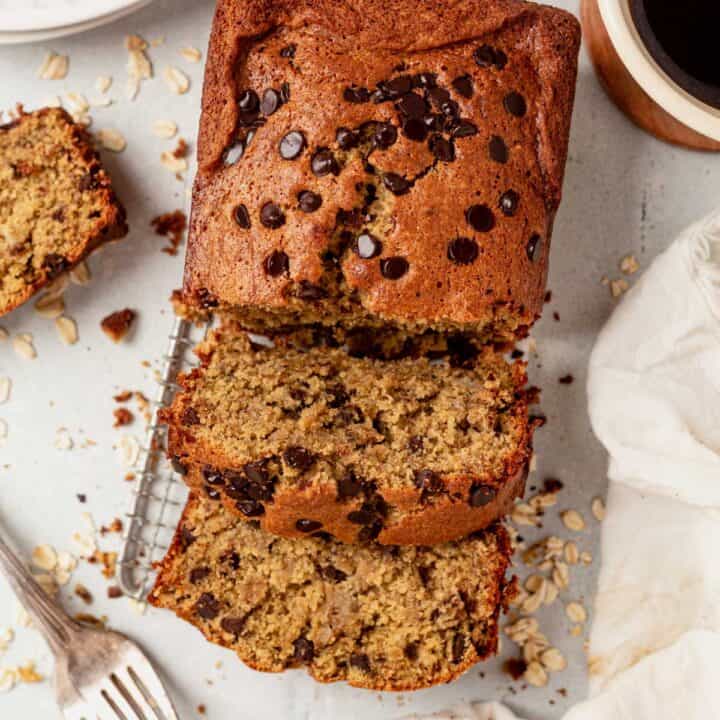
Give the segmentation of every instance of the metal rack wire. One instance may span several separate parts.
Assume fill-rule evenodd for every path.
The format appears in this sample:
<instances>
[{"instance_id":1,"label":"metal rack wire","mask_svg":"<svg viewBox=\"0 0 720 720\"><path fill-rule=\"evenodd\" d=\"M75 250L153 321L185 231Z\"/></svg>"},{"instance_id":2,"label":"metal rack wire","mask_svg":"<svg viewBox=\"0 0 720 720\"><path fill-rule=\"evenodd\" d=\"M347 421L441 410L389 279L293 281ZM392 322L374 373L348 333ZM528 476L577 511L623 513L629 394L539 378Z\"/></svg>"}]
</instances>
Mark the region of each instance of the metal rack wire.
<instances>
[{"instance_id":1,"label":"metal rack wire","mask_svg":"<svg viewBox=\"0 0 720 720\"><path fill-rule=\"evenodd\" d=\"M179 373L196 366L191 357L191 349L206 335L208 327L200 328L185 320L177 318L169 338L169 344L163 359L163 366L156 396L152 404L153 409L145 440L137 462L138 471L135 479L118 566L117 576L120 587L126 595L142 601L150 590L154 574L153 565L162 558L170 543L187 496L185 485L165 457L167 437L166 427L158 423L158 411L169 404L178 388L176 380Z\"/></svg>"}]
</instances>

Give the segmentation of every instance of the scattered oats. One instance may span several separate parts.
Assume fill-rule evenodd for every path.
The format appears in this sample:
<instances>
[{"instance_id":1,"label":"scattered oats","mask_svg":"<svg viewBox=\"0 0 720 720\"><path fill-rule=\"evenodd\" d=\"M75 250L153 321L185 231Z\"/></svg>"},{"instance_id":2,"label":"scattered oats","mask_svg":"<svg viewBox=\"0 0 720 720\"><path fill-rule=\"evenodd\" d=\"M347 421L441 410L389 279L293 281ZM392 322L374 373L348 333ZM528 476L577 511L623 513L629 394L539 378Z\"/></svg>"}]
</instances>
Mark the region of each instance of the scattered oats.
<instances>
[{"instance_id":1,"label":"scattered oats","mask_svg":"<svg viewBox=\"0 0 720 720\"><path fill-rule=\"evenodd\" d=\"M540 591L529 594L523 603L521 609L524 613L531 614L535 613L543 603L544 598L542 593Z\"/></svg>"},{"instance_id":2,"label":"scattered oats","mask_svg":"<svg viewBox=\"0 0 720 720\"><path fill-rule=\"evenodd\" d=\"M543 687L547 685L548 681L548 677L547 673L539 661L533 661L528 664L524 674L525 680L531 685L537 687Z\"/></svg>"},{"instance_id":3,"label":"scattered oats","mask_svg":"<svg viewBox=\"0 0 720 720\"><path fill-rule=\"evenodd\" d=\"M108 107L112 105L113 101L111 97L104 96L104 97L92 99L90 102L91 107L95 108L99 108Z\"/></svg>"},{"instance_id":4,"label":"scattered oats","mask_svg":"<svg viewBox=\"0 0 720 720\"><path fill-rule=\"evenodd\" d=\"M577 602L571 602L566 605L565 611L568 618L574 623L584 623L587 619L587 613L583 605Z\"/></svg>"},{"instance_id":5,"label":"scattered oats","mask_svg":"<svg viewBox=\"0 0 720 720\"><path fill-rule=\"evenodd\" d=\"M162 165L172 172L175 173L179 173L188 169L188 161L184 158L177 158L171 151L166 151L161 154L161 161Z\"/></svg>"},{"instance_id":6,"label":"scattered oats","mask_svg":"<svg viewBox=\"0 0 720 720\"><path fill-rule=\"evenodd\" d=\"M90 106L86 98L81 94L73 92L70 92L65 95L65 98L74 113L83 114L88 113Z\"/></svg>"},{"instance_id":7,"label":"scattered oats","mask_svg":"<svg viewBox=\"0 0 720 720\"><path fill-rule=\"evenodd\" d=\"M9 398L11 389L11 379L8 377L2 376L4 377L0 377L0 404L7 402Z\"/></svg>"},{"instance_id":8,"label":"scattered oats","mask_svg":"<svg viewBox=\"0 0 720 720\"><path fill-rule=\"evenodd\" d=\"M83 512L82 515L83 522L86 528L86 531L92 534L96 534L96 526L94 520L92 516L89 512Z\"/></svg>"},{"instance_id":9,"label":"scattered oats","mask_svg":"<svg viewBox=\"0 0 720 720\"><path fill-rule=\"evenodd\" d=\"M23 335L18 335L13 338L12 343L14 349L17 354L26 359L31 360L37 358L37 353L32 343L32 339L28 339L27 334Z\"/></svg>"},{"instance_id":10,"label":"scattered oats","mask_svg":"<svg viewBox=\"0 0 720 720\"><path fill-rule=\"evenodd\" d=\"M599 497L595 497L592 501L591 506L592 513L596 520L601 521L605 520L605 505L603 500Z\"/></svg>"},{"instance_id":11,"label":"scattered oats","mask_svg":"<svg viewBox=\"0 0 720 720\"><path fill-rule=\"evenodd\" d=\"M624 274L631 275L635 273L640 269L640 265L634 255L630 254L623 257L620 262L620 269Z\"/></svg>"},{"instance_id":12,"label":"scattered oats","mask_svg":"<svg viewBox=\"0 0 720 720\"><path fill-rule=\"evenodd\" d=\"M511 518L514 523L518 525L525 525L536 526L539 522L535 511L529 503L520 502L515 505L511 514Z\"/></svg>"},{"instance_id":13,"label":"scattered oats","mask_svg":"<svg viewBox=\"0 0 720 720\"><path fill-rule=\"evenodd\" d=\"M610 286L611 294L613 298L618 298L629 289L629 285L627 281L623 279L617 279L610 281Z\"/></svg>"},{"instance_id":14,"label":"scattered oats","mask_svg":"<svg viewBox=\"0 0 720 720\"><path fill-rule=\"evenodd\" d=\"M576 565L579 561L580 555L576 544L572 541L568 541L565 545L564 550L564 555L566 562L570 565Z\"/></svg>"},{"instance_id":15,"label":"scattered oats","mask_svg":"<svg viewBox=\"0 0 720 720\"><path fill-rule=\"evenodd\" d=\"M138 93L141 81L152 77L153 73L151 63L145 52L147 48L147 43L140 37L136 35L130 35L125 37L125 45L128 52L128 61L127 65L128 79L126 90L129 99L134 100Z\"/></svg>"},{"instance_id":16,"label":"scattered oats","mask_svg":"<svg viewBox=\"0 0 720 720\"><path fill-rule=\"evenodd\" d=\"M74 443L69 431L65 428L59 428L56 432L54 443L55 448L61 450L70 450L74 447Z\"/></svg>"},{"instance_id":17,"label":"scattered oats","mask_svg":"<svg viewBox=\"0 0 720 720\"><path fill-rule=\"evenodd\" d=\"M89 284L91 279L91 273L88 265L86 261L82 261L74 267L69 273L70 280L77 285L84 286Z\"/></svg>"},{"instance_id":18,"label":"scattered oats","mask_svg":"<svg viewBox=\"0 0 720 720\"><path fill-rule=\"evenodd\" d=\"M95 82L95 87L97 91L103 94L108 91L112 84L112 76L107 76L102 75L98 76Z\"/></svg>"},{"instance_id":19,"label":"scattered oats","mask_svg":"<svg viewBox=\"0 0 720 720\"><path fill-rule=\"evenodd\" d=\"M74 345L78 340L78 333L76 324L74 320L66 316L61 316L55 319L55 324L61 339L66 345Z\"/></svg>"},{"instance_id":20,"label":"scattered oats","mask_svg":"<svg viewBox=\"0 0 720 720\"><path fill-rule=\"evenodd\" d=\"M92 118L88 114L84 113L71 113L74 122L81 125L87 129L92 123Z\"/></svg>"},{"instance_id":21,"label":"scattered oats","mask_svg":"<svg viewBox=\"0 0 720 720\"><path fill-rule=\"evenodd\" d=\"M518 620L514 623L505 626L504 631L507 636L514 642L520 645L524 644L528 638L537 634L539 630L539 624L536 618L524 617Z\"/></svg>"},{"instance_id":22,"label":"scattered oats","mask_svg":"<svg viewBox=\"0 0 720 720\"><path fill-rule=\"evenodd\" d=\"M527 591L534 593L538 592L545 580L541 575L535 574L531 574L525 581L524 586Z\"/></svg>"},{"instance_id":23,"label":"scattered oats","mask_svg":"<svg viewBox=\"0 0 720 720\"><path fill-rule=\"evenodd\" d=\"M59 586L64 586L68 584L71 578L71 573L65 570L58 568L56 568L53 572L54 579Z\"/></svg>"},{"instance_id":24,"label":"scattered oats","mask_svg":"<svg viewBox=\"0 0 720 720\"><path fill-rule=\"evenodd\" d=\"M532 637L522 647L523 658L526 664L538 660L541 653L547 646L547 643L540 641L536 638Z\"/></svg>"},{"instance_id":25,"label":"scattered oats","mask_svg":"<svg viewBox=\"0 0 720 720\"><path fill-rule=\"evenodd\" d=\"M599 657L590 657L587 662L588 672L590 676L599 675L603 674L605 669L605 662L603 658Z\"/></svg>"},{"instance_id":26,"label":"scattered oats","mask_svg":"<svg viewBox=\"0 0 720 720\"><path fill-rule=\"evenodd\" d=\"M62 103L60 97L56 95L46 97L42 104L45 107L49 107L58 108L62 106Z\"/></svg>"},{"instance_id":27,"label":"scattered oats","mask_svg":"<svg viewBox=\"0 0 720 720\"><path fill-rule=\"evenodd\" d=\"M539 493L528 500L529 504L536 512L553 506L557 503L557 498L555 493Z\"/></svg>"},{"instance_id":28,"label":"scattered oats","mask_svg":"<svg viewBox=\"0 0 720 720\"><path fill-rule=\"evenodd\" d=\"M533 452L530 459L529 468L529 472L536 472L537 468L537 456L535 452Z\"/></svg>"},{"instance_id":29,"label":"scattered oats","mask_svg":"<svg viewBox=\"0 0 720 720\"><path fill-rule=\"evenodd\" d=\"M12 629L8 627L0 629L0 653L4 652L8 649L14 638L14 633Z\"/></svg>"},{"instance_id":30,"label":"scattered oats","mask_svg":"<svg viewBox=\"0 0 720 720\"><path fill-rule=\"evenodd\" d=\"M32 619L28 612L22 605L18 605L17 608L16 619L16 623L19 627L28 628L32 626Z\"/></svg>"},{"instance_id":31,"label":"scattered oats","mask_svg":"<svg viewBox=\"0 0 720 720\"><path fill-rule=\"evenodd\" d=\"M584 564L585 565L590 565L592 562L592 555L589 551L584 551L580 553L580 562Z\"/></svg>"},{"instance_id":32,"label":"scattered oats","mask_svg":"<svg viewBox=\"0 0 720 720\"><path fill-rule=\"evenodd\" d=\"M134 101L139 91L140 86L140 82L138 78L134 77L129 77L126 82L126 96L129 101Z\"/></svg>"},{"instance_id":33,"label":"scattered oats","mask_svg":"<svg viewBox=\"0 0 720 720\"><path fill-rule=\"evenodd\" d=\"M62 570L68 572L72 572L76 569L77 565L77 559L70 553L66 551L60 551L57 555L57 566Z\"/></svg>"},{"instance_id":34,"label":"scattered oats","mask_svg":"<svg viewBox=\"0 0 720 720\"><path fill-rule=\"evenodd\" d=\"M528 596L528 594L522 587L518 587L517 591L509 603L512 607L520 607L525 600Z\"/></svg>"},{"instance_id":35,"label":"scattered oats","mask_svg":"<svg viewBox=\"0 0 720 720\"><path fill-rule=\"evenodd\" d=\"M44 678L35 670L35 665L33 662L29 662L23 666L19 666L16 670L20 680L24 683L35 683L42 682Z\"/></svg>"},{"instance_id":36,"label":"scattered oats","mask_svg":"<svg viewBox=\"0 0 720 720\"><path fill-rule=\"evenodd\" d=\"M31 558L32 564L43 570L52 571L58 564L57 554L53 547L47 544L35 546L32 552Z\"/></svg>"},{"instance_id":37,"label":"scattered oats","mask_svg":"<svg viewBox=\"0 0 720 720\"><path fill-rule=\"evenodd\" d=\"M65 306L62 296L58 296L51 294L44 294L35 302L34 307L35 311L42 317L50 319L54 319L60 316L64 312Z\"/></svg>"},{"instance_id":38,"label":"scattered oats","mask_svg":"<svg viewBox=\"0 0 720 720\"><path fill-rule=\"evenodd\" d=\"M56 80L63 79L67 76L69 65L69 60L67 55L60 55L50 51L45 57L44 61L37 71L37 75L40 79L49 80Z\"/></svg>"},{"instance_id":39,"label":"scattered oats","mask_svg":"<svg viewBox=\"0 0 720 720\"><path fill-rule=\"evenodd\" d=\"M202 56L201 52L197 48L191 47L185 47L180 50L180 54L188 61L193 63L197 63L201 61Z\"/></svg>"},{"instance_id":40,"label":"scattered oats","mask_svg":"<svg viewBox=\"0 0 720 720\"><path fill-rule=\"evenodd\" d=\"M97 547L93 536L89 533L82 533L76 532L70 537L78 549L80 555L84 557L92 557L96 551Z\"/></svg>"},{"instance_id":41,"label":"scattered oats","mask_svg":"<svg viewBox=\"0 0 720 720\"><path fill-rule=\"evenodd\" d=\"M57 297L61 296L64 293L68 286L70 281L68 274L64 273L57 278L45 288L45 294Z\"/></svg>"},{"instance_id":42,"label":"scattered oats","mask_svg":"<svg viewBox=\"0 0 720 720\"><path fill-rule=\"evenodd\" d=\"M17 681L17 675L15 670L11 668L0 668L0 693L4 692L8 692L13 689Z\"/></svg>"},{"instance_id":43,"label":"scattered oats","mask_svg":"<svg viewBox=\"0 0 720 720\"><path fill-rule=\"evenodd\" d=\"M163 79L171 91L177 94L183 94L187 92L190 84L188 76L184 72L173 66L168 65L163 70Z\"/></svg>"},{"instance_id":44,"label":"scattered oats","mask_svg":"<svg viewBox=\"0 0 720 720\"><path fill-rule=\"evenodd\" d=\"M557 598L559 593L559 589L555 582L551 580L547 580L546 582L544 602L545 605L552 605Z\"/></svg>"},{"instance_id":45,"label":"scattered oats","mask_svg":"<svg viewBox=\"0 0 720 720\"><path fill-rule=\"evenodd\" d=\"M560 515L564 525L568 530L579 532L585 529L585 522L581 513L576 510L571 509L562 512Z\"/></svg>"},{"instance_id":46,"label":"scattered oats","mask_svg":"<svg viewBox=\"0 0 720 720\"><path fill-rule=\"evenodd\" d=\"M132 435L123 435L119 442L119 447L123 463L127 466L134 466L138 460L140 452L140 446L138 440Z\"/></svg>"},{"instance_id":47,"label":"scattered oats","mask_svg":"<svg viewBox=\"0 0 720 720\"><path fill-rule=\"evenodd\" d=\"M567 662L560 650L554 647L550 647L542 652L539 659L544 668L552 672L559 672L565 670L567 666Z\"/></svg>"},{"instance_id":48,"label":"scattered oats","mask_svg":"<svg viewBox=\"0 0 720 720\"><path fill-rule=\"evenodd\" d=\"M170 139L174 137L178 131L178 127L176 123L168 120L158 120L153 125L153 131L156 136L165 139Z\"/></svg>"},{"instance_id":49,"label":"scattered oats","mask_svg":"<svg viewBox=\"0 0 720 720\"><path fill-rule=\"evenodd\" d=\"M131 608L136 614L140 615L144 615L145 611L146 611L147 605L145 602L139 601L133 598L128 598L128 602Z\"/></svg>"},{"instance_id":50,"label":"scattered oats","mask_svg":"<svg viewBox=\"0 0 720 720\"><path fill-rule=\"evenodd\" d=\"M58 591L58 587L53 576L47 573L40 573L33 576L35 580L41 588L48 596L52 597L56 595Z\"/></svg>"},{"instance_id":51,"label":"scattered oats","mask_svg":"<svg viewBox=\"0 0 720 720\"><path fill-rule=\"evenodd\" d=\"M104 148L113 152L121 152L126 148L127 144L126 140L122 134L118 131L113 129L102 129L98 131L97 136L101 144Z\"/></svg>"},{"instance_id":52,"label":"scattered oats","mask_svg":"<svg viewBox=\"0 0 720 720\"><path fill-rule=\"evenodd\" d=\"M555 585L561 590L569 588L569 570L567 565L563 562L556 562L555 567L552 572L552 579Z\"/></svg>"}]
</instances>

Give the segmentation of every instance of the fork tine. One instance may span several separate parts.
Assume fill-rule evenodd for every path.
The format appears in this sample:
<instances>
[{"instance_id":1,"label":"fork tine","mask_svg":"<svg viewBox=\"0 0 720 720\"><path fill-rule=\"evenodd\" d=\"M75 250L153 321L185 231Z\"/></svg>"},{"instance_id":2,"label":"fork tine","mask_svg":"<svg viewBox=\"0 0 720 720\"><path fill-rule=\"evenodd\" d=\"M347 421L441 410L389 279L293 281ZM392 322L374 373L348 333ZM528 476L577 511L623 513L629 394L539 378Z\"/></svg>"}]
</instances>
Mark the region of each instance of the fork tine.
<instances>
[{"instance_id":1,"label":"fork tine","mask_svg":"<svg viewBox=\"0 0 720 720\"><path fill-rule=\"evenodd\" d=\"M126 670L128 678L127 682L132 685L143 698L152 711L152 716L158 720L178 720L177 716L166 690L157 672L149 661L139 650L133 649L126 657Z\"/></svg>"}]
</instances>

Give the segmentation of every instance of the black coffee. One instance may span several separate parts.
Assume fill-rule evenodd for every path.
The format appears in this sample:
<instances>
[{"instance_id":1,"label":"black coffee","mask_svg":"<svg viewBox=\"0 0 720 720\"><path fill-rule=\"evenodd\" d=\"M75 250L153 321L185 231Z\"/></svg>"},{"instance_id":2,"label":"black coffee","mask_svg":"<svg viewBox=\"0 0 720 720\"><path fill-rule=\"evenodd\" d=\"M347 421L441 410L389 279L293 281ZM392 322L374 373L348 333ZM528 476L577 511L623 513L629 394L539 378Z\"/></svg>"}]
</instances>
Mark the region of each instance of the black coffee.
<instances>
[{"instance_id":1,"label":"black coffee","mask_svg":"<svg viewBox=\"0 0 720 720\"><path fill-rule=\"evenodd\" d=\"M720 35L720 0L629 0L633 19L642 40L650 53L663 70L683 89L705 103L720 109L720 56L718 39Z\"/></svg>"}]
</instances>

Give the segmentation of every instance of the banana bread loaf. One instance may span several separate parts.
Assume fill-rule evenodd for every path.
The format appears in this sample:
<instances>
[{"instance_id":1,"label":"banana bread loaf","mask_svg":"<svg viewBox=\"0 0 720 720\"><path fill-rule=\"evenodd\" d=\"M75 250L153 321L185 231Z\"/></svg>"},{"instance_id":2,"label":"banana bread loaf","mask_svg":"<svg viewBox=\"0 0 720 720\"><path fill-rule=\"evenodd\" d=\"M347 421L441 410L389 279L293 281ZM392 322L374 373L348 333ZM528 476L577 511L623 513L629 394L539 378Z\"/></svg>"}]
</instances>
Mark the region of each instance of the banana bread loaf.
<instances>
[{"instance_id":1,"label":"banana bread loaf","mask_svg":"<svg viewBox=\"0 0 720 720\"><path fill-rule=\"evenodd\" d=\"M321 322L340 335L349 327L391 328L407 334L460 329L482 339L511 340L523 334L540 313L544 295L552 223L561 195L580 35L578 22L567 12L518 0L468 0L464 2L397 0L219 0L212 32L205 83L184 291L188 304L240 313L244 324L261 329Z\"/></svg>"},{"instance_id":2,"label":"banana bread loaf","mask_svg":"<svg viewBox=\"0 0 720 720\"><path fill-rule=\"evenodd\" d=\"M246 519L258 519L263 529L289 537L301 537L320 531L348 543L377 539L382 544L430 544L454 540L491 524L506 513L523 492L536 420L529 419L528 406L534 393L525 389L525 365L509 362L489 348L479 352L468 346L438 360L409 357L393 360L353 357L341 348L293 345L288 338L277 338L275 348L254 344L246 334L220 329L198 348L202 366L179 380L182 390L161 417L168 425L168 453L192 490L219 501Z\"/></svg>"},{"instance_id":3,"label":"banana bread loaf","mask_svg":"<svg viewBox=\"0 0 720 720\"><path fill-rule=\"evenodd\" d=\"M222 506L191 496L149 599L153 605L169 609L201 630L208 640L234 650L245 663L258 670L274 672L304 665L317 681L328 682L344 680L355 686L380 690L417 689L452 680L475 663L497 652L499 611L512 592L513 584L506 585L505 574L511 552L508 536L500 525L459 542L430 547L351 546L323 538L289 540L271 535L225 511Z\"/></svg>"},{"instance_id":4,"label":"banana bread loaf","mask_svg":"<svg viewBox=\"0 0 720 720\"><path fill-rule=\"evenodd\" d=\"M5 314L24 302L45 285L80 262L101 243L127 234L124 211L114 194L109 177L103 169L90 137L63 109L45 108L32 113L21 112L17 119L0 128L0 315Z\"/></svg>"}]
</instances>

